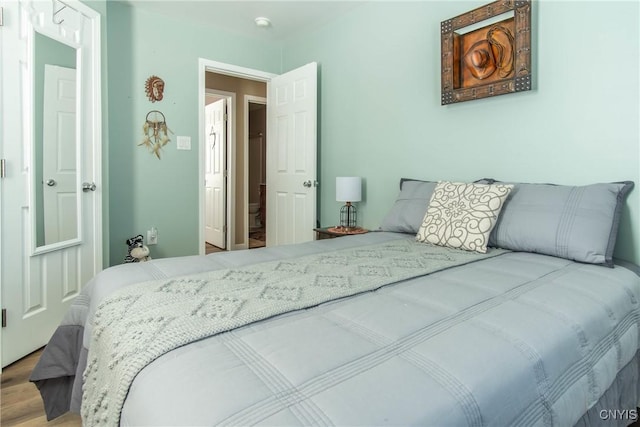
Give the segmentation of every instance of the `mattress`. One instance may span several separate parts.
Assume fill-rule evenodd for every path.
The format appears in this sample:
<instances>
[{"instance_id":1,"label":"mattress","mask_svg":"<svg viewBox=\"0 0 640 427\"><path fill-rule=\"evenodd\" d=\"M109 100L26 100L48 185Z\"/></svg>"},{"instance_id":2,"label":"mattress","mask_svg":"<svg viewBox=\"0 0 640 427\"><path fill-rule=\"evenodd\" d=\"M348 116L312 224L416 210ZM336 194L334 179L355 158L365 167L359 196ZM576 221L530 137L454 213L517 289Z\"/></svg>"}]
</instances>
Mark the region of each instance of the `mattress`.
<instances>
[{"instance_id":1,"label":"mattress","mask_svg":"<svg viewBox=\"0 0 640 427\"><path fill-rule=\"evenodd\" d=\"M599 408L624 369L637 372L640 312L640 278L626 267L607 268L539 254L510 252L498 256L388 285L383 288L276 316L200 340L165 353L147 366L134 378L121 411L120 425L573 425L584 420L590 409ZM64 363L45 356L31 378L41 385L55 376L68 384L71 410L79 410L82 376L92 332L92 319L98 305L117 290L140 282L179 276L380 243L407 237L398 233L379 232L295 245L215 254L207 256L164 259L109 268L95 277L74 305L52 341L52 347L68 348ZM82 335L82 344L70 349L70 330ZM611 422L591 413L589 423Z\"/></svg>"}]
</instances>

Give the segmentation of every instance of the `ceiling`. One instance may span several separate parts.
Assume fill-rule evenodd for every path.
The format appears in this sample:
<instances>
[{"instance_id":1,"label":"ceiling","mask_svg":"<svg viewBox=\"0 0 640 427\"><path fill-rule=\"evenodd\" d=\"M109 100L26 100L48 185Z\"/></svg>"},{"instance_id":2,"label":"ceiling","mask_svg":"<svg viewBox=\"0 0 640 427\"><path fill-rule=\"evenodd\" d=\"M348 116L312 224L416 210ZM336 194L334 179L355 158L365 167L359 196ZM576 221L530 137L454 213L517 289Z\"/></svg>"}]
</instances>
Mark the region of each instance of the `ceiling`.
<instances>
[{"instance_id":1,"label":"ceiling","mask_svg":"<svg viewBox=\"0 0 640 427\"><path fill-rule=\"evenodd\" d=\"M349 0L335 0L321 1L309 0L287 1L276 1L266 0L258 1L236 0L232 1L210 0L172 0L122 0L134 7L152 11L165 15L187 20L200 25L209 25L223 28L230 32L250 37L278 41L293 37L305 31L322 26L336 17L347 12L364 3L363 1ZM257 27L254 20L258 17L267 17L271 22L271 26L265 28Z\"/></svg>"}]
</instances>

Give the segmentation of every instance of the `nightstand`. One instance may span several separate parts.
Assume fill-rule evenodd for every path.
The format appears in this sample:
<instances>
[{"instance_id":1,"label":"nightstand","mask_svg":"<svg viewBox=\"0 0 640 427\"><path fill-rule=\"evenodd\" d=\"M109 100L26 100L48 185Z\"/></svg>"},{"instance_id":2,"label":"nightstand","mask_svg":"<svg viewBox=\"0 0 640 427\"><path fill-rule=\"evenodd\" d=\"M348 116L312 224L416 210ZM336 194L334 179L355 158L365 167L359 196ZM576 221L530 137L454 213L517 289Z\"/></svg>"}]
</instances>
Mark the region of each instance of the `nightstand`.
<instances>
[{"instance_id":1,"label":"nightstand","mask_svg":"<svg viewBox=\"0 0 640 427\"><path fill-rule=\"evenodd\" d=\"M359 227L354 230L350 231L340 231L340 227L332 227L327 227L313 228L316 233L316 240L326 239L340 237L348 235L363 234L368 232L368 230Z\"/></svg>"}]
</instances>

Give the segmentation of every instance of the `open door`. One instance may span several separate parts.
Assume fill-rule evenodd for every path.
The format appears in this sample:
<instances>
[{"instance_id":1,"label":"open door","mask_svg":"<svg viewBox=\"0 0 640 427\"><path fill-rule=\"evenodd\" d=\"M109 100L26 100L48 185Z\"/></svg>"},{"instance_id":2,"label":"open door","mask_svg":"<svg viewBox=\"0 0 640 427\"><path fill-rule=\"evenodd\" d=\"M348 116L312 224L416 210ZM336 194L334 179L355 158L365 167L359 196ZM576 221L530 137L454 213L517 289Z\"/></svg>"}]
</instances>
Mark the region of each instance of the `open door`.
<instances>
[{"instance_id":1,"label":"open door","mask_svg":"<svg viewBox=\"0 0 640 427\"><path fill-rule=\"evenodd\" d=\"M6 327L0 328L1 340L0 366L5 366L45 345L83 287L102 267L102 198L101 91L100 14L80 1L65 0L64 19L55 24L51 2L1 2L6 17L0 39L0 111L0 150L6 166L6 172L0 182L0 227L1 237L0 276L2 308L6 310ZM44 126L37 116L43 105L44 94L35 76L44 75L45 52L47 58L71 58L76 68L75 79L61 77L52 88L74 105L57 110L55 131ZM64 184L42 185L49 179L70 181L70 188L54 197L65 199L57 223L65 226L45 243L43 210L35 195L45 194L46 190L60 188ZM46 177L49 172L39 160L52 156L58 159L56 167L72 177ZM56 140L63 143L50 147L49 140L40 144L37 129L43 129L44 133L60 132Z\"/></svg>"},{"instance_id":2,"label":"open door","mask_svg":"<svg viewBox=\"0 0 640 427\"><path fill-rule=\"evenodd\" d=\"M266 185L262 186L266 195L266 222L267 246L313 240L317 214L317 173L316 169L317 159L317 63L311 63L280 76L266 72L200 58L199 87L200 92L199 105L206 105L206 74L210 72L267 83L267 131L270 143L267 148ZM205 110L200 109L201 134L199 176L205 176L207 141ZM236 216L233 203L228 203L227 210L228 223L227 246L231 249L235 249L235 225L233 220ZM199 204L200 209L199 224L201 230L205 228L206 215L204 179L200 179L198 183L200 189ZM228 176L228 198L232 198L237 184L232 161L227 167L231 170ZM229 160L236 158L235 146L232 142L227 148ZM205 233L200 233L201 254L205 251ZM247 225L248 210L245 203L244 218ZM234 126L230 122L227 132L231 133ZM243 150L236 155L241 156L247 153ZM229 115L229 121L233 123L233 115ZM277 136L278 144L271 144ZM233 141L234 136L230 134L228 138Z\"/></svg>"},{"instance_id":3,"label":"open door","mask_svg":"<svg viewBox=\"0 0 640 427\"><path fill-rule=\"evenodd\" d=\"M226 128L226 99L222 99L205 106L205 121L206 125L205 132L206 141L205 162L205 241L221 249L226 249Z\"/></svg>"},{"instance_id":4,"label":"open door","mask_svg":"<svg viewBox=\"0 0 640 427\"><path fill-rule=\"evenodd\" d=\"M297 243L313 240L316 223L317 177L317 63L313 62L302 67L273 78L267 88L267 100L268 108L267 117L269 141L267 148L266 176L267 221L266 228L267 246Z\"/></svg>"}]
</instances>

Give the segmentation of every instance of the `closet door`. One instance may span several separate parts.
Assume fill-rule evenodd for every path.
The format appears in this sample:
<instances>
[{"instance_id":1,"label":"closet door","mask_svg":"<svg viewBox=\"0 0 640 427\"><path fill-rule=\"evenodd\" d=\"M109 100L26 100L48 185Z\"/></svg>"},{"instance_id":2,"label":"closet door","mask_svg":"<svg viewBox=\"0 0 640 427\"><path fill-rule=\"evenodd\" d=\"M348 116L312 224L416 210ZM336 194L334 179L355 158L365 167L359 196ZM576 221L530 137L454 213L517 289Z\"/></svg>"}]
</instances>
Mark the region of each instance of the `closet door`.
<instances>
[{"instance_id":1,"label":"closet door","mask_svg":"<svg viewBox=\"0 0 640 427\"><path fill-rule=\"evenodd\" d=\"M46 344L84 284L102 268L100 57L100 15L79 1L71 0L64 3L47 1L22 0L2 3L4 13L0 49L1 59L0 154L4 161L4 176L0 181L0 249L1 305L6 311L6 326L0 331L1 365L5 366ZM76 69L75 78L55 79L55 83L44 83L45 64ZM46 108L44 98L46 89L75 105L76 109ZM45 219L45 202L52 198L58 201L55 222ZM51 155L56 157L54 172L42 166L51 164ZM65 140L52 150L49 140ZM59 191L63 174L65 190ZM60 135L50 135L60 130Z\"/></svg>"}]
</instances>

